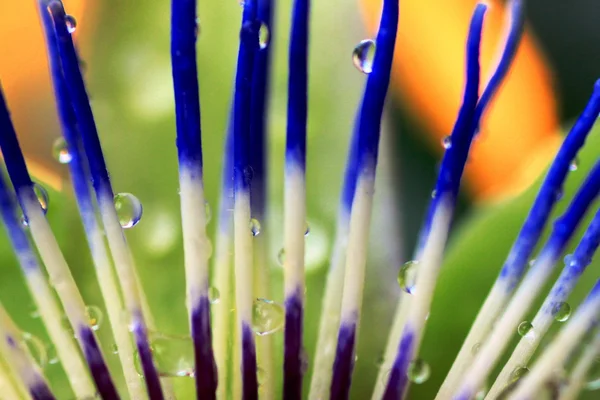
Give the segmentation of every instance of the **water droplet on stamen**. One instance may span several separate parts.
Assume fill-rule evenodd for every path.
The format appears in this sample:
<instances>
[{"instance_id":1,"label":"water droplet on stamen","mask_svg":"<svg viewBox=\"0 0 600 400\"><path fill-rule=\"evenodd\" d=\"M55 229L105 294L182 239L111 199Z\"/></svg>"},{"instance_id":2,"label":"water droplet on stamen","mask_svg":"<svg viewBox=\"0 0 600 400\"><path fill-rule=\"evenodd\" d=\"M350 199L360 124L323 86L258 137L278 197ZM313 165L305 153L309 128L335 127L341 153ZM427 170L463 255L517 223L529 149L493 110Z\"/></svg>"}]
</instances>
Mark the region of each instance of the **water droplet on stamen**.
<instances>
[{"instance_id":1,"label":"water droplet on stamen","mask_svg":"<svg viewBox=\"0 0 600 400\"><path fill-rule=\"evenodd\" d=\"M198 37L201 31L200 17L196 17L195 22L195 31L194 31L196 39Z\"/></svg>"},{"instance_id":2,"label":"water droplet on stamen","mask_svg":"<svg viewBox=\"0 0 600 400\"><path fill-rule=\"evenodd\" d=\"M220 292L216 287L212 286L210 286L208 292L208 296L210 304L215 304L219 303L220 299Z\"/></svg>"},{"instance_id":3,"label":"water droplet on stamen","mask_svg":"<svg viewBox=\"0 0 600 400\"><path fill-rule=\"evenodd\" d=\"M414 293L416 277L417 267L420 262L413 260L404 264L399 270L397 279L399 285L401 289L410 294Z\"/></svg>"},{"instance_id":4,"label":"water droplet on stamen","mask_svg":"<svg viewBox=\"0 0 600 400\"><path fill-rule=\"evenodd\" d=\"M253 302L253 312L252 327L255 333L262 336L274 333L280 330L284 324L284 310L281 305L270 300L259 298Z\"/></svg>"},{"instance_id":5,"label":"water droplet on stamen","mask_svg":"<svg viewBox=\"0 0 600 400\"><path fill-rule=\"evenodd\" d=\"M305 226L305 231L304 236L307 237L309 236L310 232L310 227L308 223L306 223Z\"/></svg>"},{"instance_id":6,"label":"water droplet on stamen","mask_svg":"<svg viewBox=\"0 0 600 400\"><path fill-rule=\"evenodd\" d=\"M435 190L434 189L431 193L431 198L434 199L437 197L437 191Z\"/></svg>"},{"instance_id":7,"label":"water droplet on stamen","mask_svg":"<svg viewBox=\"0 0 600 400\"><path fill-rule=\"evenodd\" d=\"M162 333L150 332L149 337L150 349L159 375L162 377L194 377L195 373L194 364L194 350L193 343L190 337L184 336L167 335ZM136 351L135 363L136 369L139 375L143 377L143 370L139 355Z\"/></svg>"},{"instance_id":8,"label":"water droplet on stamen","mask_svg":"<svg viewBox=\"0 0 600 400\"><path fill-rule=\"evenodd\" d=\"M30 354L38 365L43 369L47 364L47 351L46 347L43 343L38 337L31 334L27 332L22 332L22 341L23 345L27 348Z\"/></svg>"},{"instance_id":9,"label":"water droplet on stamen","mask_svg":"<svg viewBox=\"0 0 600 400\"><path fill-rule=\"evenodd\" d=\"M72 33L71 34L75 32L77 26L77 22L75 18L71 15L65 15L65 25L66 23L68 33Z\"/></svg>"},{"instance_id":10,"label":"water droplet on stamen","mask_svg":"<svg viewBox=\"0 0 600 400\"><path fill-rule=\"evenodd\" d=\"M103 319L103 314L100 308L96 306L92 305L88 306L87 305L85 311L89 322L90 327L95 331L99 329Z\"/></svg>"},{"instance_id":11,"label":"water droplet on stamen","mask_svg":"<svg viewBox=\"0 0 600 400\"><path fill-rule=\"evenodd\" d=\"M112 354L118 354L118 346L116 344L112 344L111 348Z\"/></svg>"},{"instance_id":12,"label":"water droplet on stamen","mask_svg":"<svg viewBox=\"0 0 600 400\"><path fill-rule=\"evenodd\" d=\"M270 33L269 28L266 23L261 23L259 30L259 47L262 51L268 47L270 40Z\"/></svg>"},{"instance_id":13,"label":"water droplet on stamen","mask_svg":"<svg viewBox=\"0 0 600 400\"><path fill-rule=\"evenodd\" d=\"M369 74L372 72L373 64L374 57L376 48L376 42L371 39L367 39L361 41L354 49L352 54L352 58L354 66L361 72L365 74Z\"/></svg>"},{"instance_id":14,"label":"water droplet on stamen","mask_svg":"<svg viewBox=\"0 0 600 400\"><path fill-rule=\"evenodd\" d=\"M137 197L129 193L117 193L114 198L114 205L121 226L126 229L135 226L141 219L143 212L143 208L141 203Z\"/></svg>"},{"instance_id":15,"label":"water droplet on stamen","mask_svg":"<svg viewBox=\"0 0 600 400\"><path fill-rule=\"evenodd\" d=\"M450 149L452 146L452 139L450 135L446 136L442 139L442 145L445 150Z\"/></svg>"},{"instance_id":16,"label":"water droplet on stamen","mask_svg":"<svg viewBox=\"0 0 600 400\"><path fill-rule=\"evenodd\" d=\"M522 321L518 326L517 331L520 336L523 337L533 334L533 325L528 321Z\"/></svg>"},{"instance_id":17,"label":"water droplet on stamen","mask_svg":"<svg viewBox=\"0 0 600 400\"><path fill-rule=\"evenodd\" d=\"M252 235L253 236L255 237L259 235L261 231L261 225L259 221L257 219L253 218L250 220L250 224L249 224Z\"/></svg>"},{"instance_id":18,"label":"water droplet on stamen","mask_svg":"<svg viewBox=\"0 0 600 400\"><path fill-rule=\"evenodd\" d=\"M407 373L409 380L416 384L421 384L425 382L429 378L430 374L430 367L428 363L421 359L414 359L410 364L408 368Z\"/></svg>"},{"instance_id":19,"label":"water droplet on stamen","mask_svg":"<svg viewBox=\"0 0 600 400\"><path fill-rule=\"evenodd\" d=\"M559 302L554 305L552 309L552 316L553 314L555 320L559 322L564 322L568 320L570 316L571 312L571 307L568 303L564 302Z\"/></svg>"},{"instance_id":20,"label":"water droplet on stamen","mask_svg":"<svg viewBox=\"0 0 600 400\"><path fill-rule=\"evenodd\" d=\"M576 158L572 160L569 166L569 170L572 172L577 171L577 170L579 166L579 160Z\"/></svg>"},{"instance_id":21,"label":"water droplet on stamen","mask_svg":"<svg viewBox=\"0 0 600 400\"><path fill-rule=\"evenodd\" d=\"M509 380L512 383L517 381L527 374L528 372L529 374L529 369L526 367L516 367L511 373Z\"/></svg>"},{"instance_id":22,"label":"water droplet on stamen","mask_svg":"<svg viewBox=\"0 0 600 400\"><path fill-rule=\"evenodd\" d=\"M49 196L46 190L43 186L38 183L34 183L33 185L33 189L41 208L42 208L43 212L46 213L48 209L49 203Z\"/></svg>"},{"instance_id":23,"label":"water droplet on stamen","mask_svg":"<svg viewBox=\"0 0 600 400\"><path fill-rule=\"evenodd\" d=\"M480 351L481 347L481 343L475 343L472 348L471 351L472 354L475 355Z\"/></svg>"},{"instance_id":24,"label":"water droplet on stamen","mask_svg":"<svg viewBox=\"0 0 600 400\"><path fill-rule=\"evenodd\" d=\"M53 145L52 152L53 156L59 163L64 164L69 164L72 160L72 155L69 150L66 141L61 137L56 139Z\"/></svg>"},{"instance_id":25,"label":"water droplet on stamen","mask_svg":"<svg viewBox=\"0 0 600 400\"><path fill-rule=\"evenodd\" d=\"M278 252L277 259L278 263L282 266L284 265L285 259L285 249L283 248Z\"/></svg>"}]
</instances>

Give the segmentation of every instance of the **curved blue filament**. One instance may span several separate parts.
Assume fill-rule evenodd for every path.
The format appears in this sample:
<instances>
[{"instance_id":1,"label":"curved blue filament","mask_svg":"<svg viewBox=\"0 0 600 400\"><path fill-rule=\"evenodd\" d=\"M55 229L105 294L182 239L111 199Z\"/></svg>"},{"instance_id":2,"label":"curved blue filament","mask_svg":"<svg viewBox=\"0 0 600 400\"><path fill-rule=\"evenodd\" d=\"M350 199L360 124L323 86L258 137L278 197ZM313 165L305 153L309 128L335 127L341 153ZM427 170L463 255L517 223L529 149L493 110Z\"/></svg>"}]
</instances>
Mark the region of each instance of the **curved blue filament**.
<instances>
[{"instance_id":1,"label":"curved blue filament","mask_svg":"<svg viewBox=\"0 0 600 400\"><path fill-rule=\"evenodd\" d=\"M475 130L473 122L478 96L480 69L479 60L482 29L487 8L485 4L479 3L476 7L471 20L467 42L467 79L463 101L457 120L452 133L452 146L447 150L443 159L436 187L436 195L430 205L428 218L419 246L419 252L424 244L434 215L442 198L455 202L464 167ZM420 334L409 322L403 330L397 352L383 396L383 400L389 400L402 398L408 387L408 370L410 363L415 356L417 339Z\"/></svg>"},{"instance_id":2,"label":"curved blue filament","mask_svg":"<svg viewBox=\"0 0 600 400\"><path fill-rule=\"evenodd\" d=\"M496 93L502 82L506 76L518 49L519 44L523 34L525 17L522 0L511 0L509 5L510 9L510 16L511 20L504 46L502 54L496 67L481 96L476 108L475 118L477 130L481 119L491 100Z\"/></svg>"},{"instance_id":3,"label":"curved blue filament","mask_svg":"<svg viewBox=\"0 0 600 400\"><path fill-rule=\"evenodd\" d=\"M173 0L171 8L171 57L173 81L174 85L178 155L180 170L185 170L197 184L202 185L202 148L200 106L198 76L196 57L196 40L198 27L196 17L196 0ZM212 336L210 324L210 310L208 297L204 296L191 305L192 309L190 320L191 334L194 343L196 396L206 400L216 398L217 381L216 366L212 346Z\"/></svg>"},{"instance_id":4,"label":"curved blue filament","mask_svg":"<svg viewBox=\"0 0 600 400\"><path fill-rule=\"evenodd\" d=\"M253 178L251 184L251 205L252 215L259 220L263 220L265 216L268 178L267 171L267 145L269 90L269 80L271 68L271 51L273 45L274 31L273 17L274 7L274 0L257 0L257 19L261 24L267 27L269 34L269 39L264 48L260 48L255 57L253 71L251 95L250 138L250 162L253 173Z\"/></svg>"},{"instance_id":5,"label":"curved blue filament","mask_svg":"<svg viewBox=\"0 0 600 400\"><path fill-rule=\"evenodd\" d=\"M600 112L600 79L595 84L593 93L586 107L566 137L557 154L541 186L537 196L521 229L500 272L499 280L509 292L515 287L522 275L528 259L533 251L549 218L551 210L562 193L562 187L569 171L570 167L578 152L583 145Z\"/></svg>"},{"instance_id":6,"label":"curved blue filament","mask_svg":"<svg viewBox=\"0 0 600 400\"><path fill-rule=\"evenodd\" d=\"M292 15L292 23L289 52L289 65L287 123L286 158L286 168L298 167L304 170L306 161L306 140L308 108L308 52L310 5L310 0L295 0Z\"/></svg>"},{"instance_id":7,"label":"curved blue filament","mask_svg":"<svg viewBox=\"0 0 600 400\"><path fill-rule=\"evenodd\" d=\"M304 175L306 163L306 144L308 109L308 53L310 10L310 0L295 0L292 13L292 22L289 51L289 64L287 123L286 154L285 153L286 173L299 169ZM302 353L304 315L302 290L299 288L292 293L288 293L285 300L284 358L284 372L283 395L285 399L300 400L302 396L303 366Z\"/></svg>"},{"instance_id":8,"label":"curved blue filament","mask_svg":"<svg viewBox=\"0 0 600 400\"><path fill-rule=\"evenodd\" d=\"M356 160L348 159L345 187L342 194L343 202L350 201L354 196L354 192L350 197L349 190L355 191L356 177L363 177L367 179L374 179L377 160L382 115L389 84L399 18L399 0L384 0L380 25L376 40L377 46L373 62L373 68L368 78L359 112L358 121L357 135L350 147L350 158L356 151ZM352 377L356 340L356 320L352 321L343 321L338 332L338 341L333 369L333 374L330 389L330 399L348 399Z\"/></svg>"},{"instance_id":9,"label":"curved blue filament","mask_svg":"<svg viewBox=\"0 0 600 400\"><path fill-rule=\"evenodd\" d=\"M198 76L196 57L196 38L197 34L196 11L196 0L173 0L171 6L171 59L175 101L175 109L177 132L176 139L180 168L186 168L193 173L195 178L202 179L202 150L200 106Z\"/></svg>"},{"instance_id":10,"label":"curved blue filament","mask_svg":"<svg viewBox=\"0 0 600 400\"><path fill-rule=\"evenodd\" d=\"M442 160L433 197L428 210L424 225L421 231L416 253L419 255L429 235L433 217L442 199L453 209L458 193L462 176L476 128L475 120L477 103L479 98L480 68L479 60L480 52L481 35L483 27L484 17L488 7L480 2L476 7L472 18L467 41L466 72L466 83L461 107L451 134L451 145L446 151Z\"/></svg>"},{"instance_id":11,"label":"curved blue filament","mask_svg":"<svg viewBox=\"0 0 600 400\"><path fill-rule=\"evenodd\" d=\"M76 120L78 128L75 132L80 136L87 158L93 186L95 190L98 203L112 202L113 194L92 112L79 66L79 60L70 34L67 29L65 18L65 13L62 3L58 1L52 1L47 5L53 20L59 59L55 61L62 66L64 79ZM134 332L149 396L151 400L162 400L163 396L159 378L150 354L146 328L140 324L140 319Z\"/></svg>"},{"instance_id":12,"label":"curved blue filament","mask_svg":"<svg viewBox=\"0 0 600 400\"><path fill-rule=\"evenodd\" d=\"M258 47L258 38L259 24L256 18L257 11L256 0L245 0L240 33L240 42L238 54L235 83L233 128L234 136L234 190L248 191L251 183L253 173L251 168L250 159L251 140L250 135L251 107L251 95L254 61Z\"/></svg>"}]
</instances>

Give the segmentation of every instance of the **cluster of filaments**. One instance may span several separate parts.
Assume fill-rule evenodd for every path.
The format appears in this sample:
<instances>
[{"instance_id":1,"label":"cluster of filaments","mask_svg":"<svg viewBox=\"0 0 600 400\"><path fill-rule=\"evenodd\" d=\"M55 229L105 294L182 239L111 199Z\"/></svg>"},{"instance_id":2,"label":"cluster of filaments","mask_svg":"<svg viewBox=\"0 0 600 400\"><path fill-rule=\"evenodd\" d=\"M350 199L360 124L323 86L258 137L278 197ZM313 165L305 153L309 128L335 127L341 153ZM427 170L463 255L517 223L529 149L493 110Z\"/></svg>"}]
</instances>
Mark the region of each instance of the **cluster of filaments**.
<instances>
[{"instance_id":1,"label":"cluster of filaments","mask_svg":"<svg viewBox=\"0 0 600 400\"><path fill-rule=\"evenodd\" d=\"M119 356L126 387L119 394L95 334L104 316L98 307L85 305L46 218L48 194L30 178L3 95L0 106L0 145L12 187L0 179L0 212L37 309L36 316L42 319L57 354L48 361L39 339L20 331L0 305L0 389L4 399L55 399L43 372L46 363L61 363L76 398L116 399L125 394L134 399L174 399L172 383L164 377L192 376L198 398L276 398L275 348L269 335L284 328L283 399L300 399L307 360L303 348L304 292L304 241L307 234L305 189L309 15L309 0L294 0L289 52L288 114L284 192L284 246L277 256L284 269L284 305L270 301L267 240L260 227L266 216L266 124L273 9L272 0L248 0L244 2L232 113L223 162L223 182L212 280L208 272L213 248L205 230L211 216L204 197L199 95L195 45L198 31L195 0L172 0L172 63L176 114L182 222L190 335L182 338L157 333L122 229L134 227L142 216L142 203L131 193L113 193L71 35L76 29L76 19L66 14L61 1L38 1L47 42L57 107L63 135L52 150L60 163L67 164L115 343L111 351ZM573 314L567 299L600 243L600 213L595 216L533 320L523 320L585 214L600 191L600 163L594 166L534 260L528 263L570 171L577 169L576 157L600 112L600 87L597 83L589 103L559 149L528 216L495 283L440 390L436 399L534 399L547 390L551 398L572 399L579 394L600 350L600 333L596 326L600 301L600 282ZM382 113L388 87L398 25L398 0L384 0L378 37L360 42L351 53L355 66L368 77L350 147L338 215L337 231L325 291L316 351L308 398L348 399L351 387L361 310ZM442 141L445 153L431 203L419 239L414 259L400 268L398 282L405 293L401 295L372 399L406 398L410 383L421 384L429 377L430 365L418 357L465 164L485 111L508 71L524 29L521 0L508 2L507 33L497 65L480 94L479 49L487 5L477 4L468 30L465 95L452 133ZM494 381L490 375L515 331L523 337ZM530 361L553 321L565 323L534 364ZM211 312L210 304L221 303Z\"/></svg>"}]
</instances>

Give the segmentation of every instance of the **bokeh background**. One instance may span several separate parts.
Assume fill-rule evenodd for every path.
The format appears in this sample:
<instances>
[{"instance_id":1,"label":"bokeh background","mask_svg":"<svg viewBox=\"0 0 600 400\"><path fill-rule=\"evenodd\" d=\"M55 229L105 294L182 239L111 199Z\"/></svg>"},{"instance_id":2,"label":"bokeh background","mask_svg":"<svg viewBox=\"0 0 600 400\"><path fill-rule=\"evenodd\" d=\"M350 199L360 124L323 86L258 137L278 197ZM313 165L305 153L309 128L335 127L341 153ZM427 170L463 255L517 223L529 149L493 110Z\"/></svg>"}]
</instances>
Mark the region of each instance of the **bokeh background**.
<instances>
[{"instance_id":1,"label":"bokeh background","mask_svg":"<svg viewBox=\"0 0 600 400\"><path fill-rule=\"evenodd\" d=\"M581 111L600 72L600 7L595 0L528 0L527 5L527 34L514 67L474 147L446 260L429 321L421 357L432 366L429 381L411 389L411 398L432 399L451 363L516 234L535 192L533 187L560 142L561 132ZM92 104L115 190L135 194L145 206L142 221L127 233L160 332L185 335L186 319L172 89L169 54L169 1L65 1L67 11L77 18L76 38L83 60ZM399 266L408 260L430 195L442 150L441 139L450 132L463 84L464 41L469 17L475 3L471 0L403 0L396 62L384 124L382 154L364 304L363 328L360 338L352 398L369 398L400 289L395 282ZM351 53L357 42L372 35L378 19L379 0L349 2L334 0L312 3L310 59L310 110L307 182L309 201L308 208L306 345L309 359L313 353L323 287L335 229L336 210L348 141L365 78L352 64ZM49 219L88 304L103 307L69 185L67 170L52 157L52 146L59 133L34 0L0 4L0 77L33 175L50 191ZM232 90L241 8L236 0L199 3L200 34L198 42L206 189L214 217L208 230L215 231L224 138ZM287 80L286 53L289 31L290 3L279 2L270 44L275 52L270 117L270 216L261 229L272 239L270 248L273 280L272 300L282 301L282 272L275 258L281 246L283 158ZM53 351L33 306L5 236L0 237L0 298L23 330L40 337L51 360ZM600 138L594 133L580 158L579 169L571 174L559 209L563 208L599 153ZM502 3L494 0L485 33L483 64L486 71L492 63L503 20ZM72 399L59 363L44 367L61 399ZM112 369L118 371L106 320L98 331ZM594 262L571 301L575 305L593 283L599 266ZM191 379L173 378L181 398L190 398ZM274 334L280 346L282 332Z\"/></svg>"}]
</instances>

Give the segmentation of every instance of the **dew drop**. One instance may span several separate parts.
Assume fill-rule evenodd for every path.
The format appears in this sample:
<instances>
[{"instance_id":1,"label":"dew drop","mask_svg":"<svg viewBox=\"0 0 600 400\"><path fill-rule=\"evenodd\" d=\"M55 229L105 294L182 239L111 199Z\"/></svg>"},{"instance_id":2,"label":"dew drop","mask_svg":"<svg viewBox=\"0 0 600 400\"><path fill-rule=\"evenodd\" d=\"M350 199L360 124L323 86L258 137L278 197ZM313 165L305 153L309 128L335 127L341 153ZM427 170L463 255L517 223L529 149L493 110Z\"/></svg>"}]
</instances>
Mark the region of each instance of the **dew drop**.
<instances>
[{"instance_id":1,"label":"dew drop","mask_svg":"<svg viewBox=\"0 0 600 400\"><path fill-rule=\"evenodd\" d=\"M452 139L450 135L446 136L442 139L442 145L445 150L450 149L452 146Z\"/></svg>"},{"instance_id":2,"label":"dew drop","mask_svg":"<svg viewBox=\"0 0 600 400\"><path fill-rule=\"evenodd\" d=\"M437 197L437 191L435 190L434 189L431 193L431 198L434 199Z\"/></svg>"},{"instance_id":3,"label":"dew drop","mask_svg":"<svg viewBox=\"0 0 600 400\"><path fill-rule=\"evenodd\" d=\"M253 302L253 312L252 327L255 333L262 336L274 333L280 330L284 324L284 310L281 305L270 300L259 298Z\"/></svg>"},{"instance_id":4,"label":"dew drop","mask_svg":"<svg viewBox=\"0 0 600 400\"><path fill-rule=\"evenodd\" d=\"M270 40L270 34L269 27L264 22L260 24L259 33L259 47L262 51L268 47Z\"/></svg>"},{"instance_id":5,"label":"dew drop","mask_svg":"<svg viewBox=\"0 0 600 400\"><path fill-rule=\"evenodd\" d=\"M65 23L67 27L68 33L74 33L76 29L77 25L77 22L75 18L71 15L65 15Z\"/></svg>"},{"instance_id":6,"label":"dew drop","mask_svg":"<svg viewBox=\"0 0 600 400\"><path fill-rule=\"evenodd\" d=\"M479 343L475 343L472 348L471 351L472 354L475 355L480 351L481 347L481 343L477 342Z\"/></svg>"},{"instance_id":7,"label":"dew drop","mask_svg":"<svg viewBox=\"0 0 600 400\"><path fill-rule=\"evenodd\" d=\"M215 304L219 303L220 299L220 292L216 287L212 286L208 288L208 295L209 301L211 304Z\"/></svg>"},{"instance_id":8,"label":"dew drop","mask_svg":"<svg viewBox=\"0 0 600 400\"><path fill-rule=\"evenodd\" d=\"M431 372L430 367L428 363L421 359L414 359L410 364L407 371L408 378L414 383L421 384L427 381L429 377Z\"/></svg>"},{"instance_id":9,"label":"dew drop","mask_svg":"<svg viewBox=\"0 0 600 400\"><path fill-rule=\"evenodd\" d=\"M198 17L197 16L195 20L195 24L194 33L196 38L198 37L201 31L201 27L200 18Z\"/></svg>"},{"instance_id":10,"label":"dew drop","mask_svg":"<svg viewBox=\"0 0 600 400\"><path fill-rule=\"evenodd\" d=\"M413 260L404 264L399 270L397 279L399 285L401 289L410 294L414 294L416 276L418 261Z\"/></svg>"},{"instance_id":11,"label":"dew drop","mask_svg":"<svg viewBox=\"0 0 600 400\"><path fill-rule=\"evenodd\" d=\"M376 48L376 42L371 39L365 39L360 42L354 49L352 54L352 58L354 66L361 72L365 74L369 74L372 72L373 64L374 57Z\"/></svg>"},{"instance_id":12,"label":"dew drop","mask_svg":"<svg viewBox=\"0 0 600 400\"><path fill-rule=\"evenodd\" d=\"M573 264L574 258L572 254L567 254L563 259L563 261L566 266L571 266L569 265Z\"/></svg>"},{"instance_id":13,"label":"dew drop","mask_svg":"<svg viewBox=\"0 0 600 400\"><path fill-rule=\"evenodd\" d=\"M22 334L22 341L23 345L27 348L30 354L38 365L43 369L47 364L47 351L46 347L43 343L38 337L31 334L32 333L24 332Z\"/></svg>"},{"instance_id":14,"label":"dew drop","mask_svg":"<svg viewBox=\"0 0 600 400\"><path fill-rule=\"evenodd\" d=\"M138 198L132 194L128 193L117 193L114 198L114 204L120 224L123 228L130 228L136 225L142 217L143 209L142 205Z\"/></svg>"},{"instance_id":15,"label":"dew drop","mask_svg":"<svg viewBox=\"0 0 600 400\"><path fill-rule=\"evenodd\" d=\"M118 351L118 346L116 344L112 344L111 349L112 354L118 354L119 350Z\"/></svg>"},{"instance_id":16,"label":"dew drop","mask_svg":"<svg viewBox=\"0 0 600 400\"><path fill-rule=\"evenodd\" d=\"M265 370L259 367L257 369L257 381L259 385L264 385L264 384L267 380L267 374Z\"/></svg>"},{"instance_id":17,"label":"dew drop","mask_svg":"<svg viewBox=\"0 0 600 400\"><path fill-rule=\"evenodd\" d=\"M259 221L257 219L253 218L250 220L250 224L249 224L252 235L253 236L255 237L259 235L261 231L261 225Z\"/></svg>"},{"instance_id":18,"label":"dew drop","mask_svg":"<svg viewBox=\"0 0 600 400\"><path fill-rule=\"evenodd\" d=\"M305 226L305 231L304 236L307 237L310 235L310 227L308 223L306 223Z\"/></svg>"},{"instance_id":19,"label":"dew drop","mask_svg":"<svg viewBox=\"0 0 600 400\"><path fill-rule=\"evenodd\" d=\"M559 322L564 322L568 320L570 316L571 312L571 307L568 303L564 302L559 302L554 305L552 309L552 316L553 314L555 320Z\"/></svg>"},{"instance_id":20,"label":"dew drop","mask_svg":"<svg viewBox=\"0 0 600 400\"><path fill-rule=\"evenodd\" d=\"M38 183L34 183L33 185L33 189L41 208L42 208L43 212L46 213L48 209L49 201L49 196L46 190L43 186Z\"/></svg>"},{"instance_id":21,"label":"dew drop","mask_svg":"<svg viewBox=\"0 0 600 400\"><path fill-rule=\"evenodd\" d=\"M518 334L522 337L528 336L533 333L533 325L528 321L522 321L518 326L517 330Z\"/></svg>"},{"instance_id":22,"label":"dew drop","mask_svg":"<svg viewBox=\"0 0 600 400\"><path fill-rule=\"evenodd\" d=\"M511 372L509 380L512 383L517 381L527 374L528 372L529 374L529 369L526 367L517 367Z\"/></svg>"},{"instance_id":23,"label":"dew drop","mask_svg":"<svg viewBox=\"0 0 600 400\"><path fill-rule=\"evenodd\" d=\"M572 160L569 166L569 170L572 172L577 171L577 170L579 166L579 160L576 158Z\"/></svg>"},{"instance_id":24,"label":"dew drop","mask_svg":"<svg viewBox=\"0 0 600 400\"><path fill-rule=\"evenodd\" d=\"M86 306L85 312L89 322L90 327L95 331L99 329L103 319L103 314L100 308L91 304L90 306Z\"/></svg>"},{"instance_id":25,"label":"dew drop","mask_svg":"<svg viewBox=\"0 0 600 400\"><path fill-rule=\"evenodd\" d=\"M278 260L279 265L283 266L285 261L285 249L283 248L282 247L278 253L277 258L277 262Z\"/></svg>"},{"instance_id":26,"label":"dew drop","mask_svg":"<svg viewBox=\"0 0 600 400\"><path fill-rule=\"evenodd\" d=\"M72 155L69 150L66 142L64 138L60 137L54 141L52 152L53 156L60 164L69 164L72 160Z\"/></svg>"},{"instance_id":27,"label":"dew drop","mask_svg":"<svg viewBox=\"0 0 600 400\"><path fill-rule=\"evenodd\" d=\"M184 336L169 335L155 332L151 332L149 335L150 348L158 373L162 377L194 377L195 373L194 364L194 350L193 343L190 337ZM135 363L136 370L140 376L144 376L139 353L136 352Z\"/></svg>"}]
</instances>

